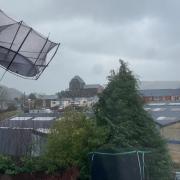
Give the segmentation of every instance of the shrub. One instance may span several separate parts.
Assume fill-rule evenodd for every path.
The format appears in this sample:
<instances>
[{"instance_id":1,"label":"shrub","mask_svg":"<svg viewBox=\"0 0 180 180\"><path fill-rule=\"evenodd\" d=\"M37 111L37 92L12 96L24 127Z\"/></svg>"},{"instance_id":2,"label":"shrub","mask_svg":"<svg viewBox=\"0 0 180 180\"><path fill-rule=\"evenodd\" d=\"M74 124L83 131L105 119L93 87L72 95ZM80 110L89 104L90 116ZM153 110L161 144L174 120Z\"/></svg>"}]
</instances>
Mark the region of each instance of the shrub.
<instances>
[{"instance_id":1,"label":"shrub","mask_svg":"<svg viewBox=\"0 0 180 180\"><path fill-rule=\"evenodd\" d=\"M73 110L68 110L64 115L64 117L56 122L52 129L50 134L48 138L47 152L46 157L52 161L55 165L61 168L78 167L80 171L80 179L89 179L89 172L88 153L95 150L103 144L104 144L106 137L106 128L97 128L95 120L87 118L84 114Z\"/></svg>"}]
</instances>

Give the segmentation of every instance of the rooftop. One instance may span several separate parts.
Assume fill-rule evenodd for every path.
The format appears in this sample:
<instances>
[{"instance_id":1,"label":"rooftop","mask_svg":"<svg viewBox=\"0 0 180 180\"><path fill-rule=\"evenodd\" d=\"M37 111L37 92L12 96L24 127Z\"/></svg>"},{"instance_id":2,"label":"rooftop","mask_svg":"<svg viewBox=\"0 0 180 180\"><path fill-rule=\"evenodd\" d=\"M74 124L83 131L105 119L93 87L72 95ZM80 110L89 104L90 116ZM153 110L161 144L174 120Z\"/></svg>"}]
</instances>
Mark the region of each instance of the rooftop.
<instances>
[{"instance_id":1,"label":"rooftop","mask_svg":"<svg viewBox=\"0 0 180 180\"><path fill-rule=\"evenodd\" d=\"M73 77L72 80L75 79L84 84L85 84L84 80L79 76L77 75Z\"/></svg>"},{"instance_id":2,"label":"rooftop","mask_svg":"<svg viewBox=\"0 0 180 180\"><path fill-rule=\"evenodd\" d=\"M179 122L180 122L180 103L152 103L144 106L144 109L150 113L150 114L153 118L155 122L161 126L165 126Z\"/></svg>"},{"instance_id":3,"label":"rooftop","mask_svg":"<svg viewBox=\"0 0 180 180\"><path fill-rule=\"evenodd\" d=\"M158 96L156 97L163 96L180 96L180 89L147 89L143 90L140 90L140 94L147 97L148 96L155 96L153 97Z\"/></svg>"},{"instance_id":4,"label":"rooftop","mask_svg":"<svg viewBox=\"0 0 180 180\"><path fill-rule=\"evenodd\" d=\"M16 116L0 122L0 127L17 128L27 128L38 129L40 128L47 129L51 127L53 125L54 121L60 117L60 114L50 113L42 113L44 114L38 113L37 114L31 113L27 113L20 116Z\"/></svg>"},{"instance_id":5,"label":"rooftop","mask_svg":"<svg viewBox=\"0 0 180 180\"><path fill-rule=\"evenodd\" d=\"M88 85L84 85L84 89L94 88L98 89L96 88L102 88L104 87L99 84L86 84Z\"/></svg>"},{"instance_id":6,"label":"rooftop","mask_svg":"<svg viewBox=\"0 0 180 180\"><path fill-rule=\"evenodd\" d=\"M58 99L58 96L56 95L39 95L38 98L44 100L54 100Z\"/></svg>"},{"instance_id":7,"label":"rooftop","mask_svg":"<svg viewBox=\"0 0 180 180\"><path fill-rule=\"evenodd\" d=\"M141 81L139 84L139 86L141 90L154 89L180 89L180 81Z\"/></svg>"}]
</instances>

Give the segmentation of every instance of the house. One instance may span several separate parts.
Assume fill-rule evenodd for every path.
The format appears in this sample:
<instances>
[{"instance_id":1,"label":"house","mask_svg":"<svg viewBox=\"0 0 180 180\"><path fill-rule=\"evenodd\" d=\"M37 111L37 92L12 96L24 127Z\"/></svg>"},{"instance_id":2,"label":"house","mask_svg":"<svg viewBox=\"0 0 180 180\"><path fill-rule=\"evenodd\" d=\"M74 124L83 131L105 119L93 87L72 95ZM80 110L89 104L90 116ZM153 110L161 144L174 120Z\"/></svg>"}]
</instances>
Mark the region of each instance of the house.
<instances>
[{"instance_id":1,"label":"house","mask_svg":"<svg viewBox=\"0 0 180 180\"><path fill-rule=\"evenodd\" d=\"M50 109L47 109L43 108L41 109L33 109L29 110L30 115L31 114L34 114L41 113L39 114L44 113L52 113L54 112Z\"/></svg>"},{"instance_id":2,"label":"house","mask_svg":"<svg viewBox=\"0 0 180 180\"><path fill-rule=\"evenodd\" d=\"M174 123L173 121L170 123L162 126L160 131L162 136L167 140L168 146L169 151L174 162L179 163L180 163L180 120L174 120Z\"/></svg>"},{"instance_id":3,"label":"house","mask_svg":"<svg viewBox=\"0 0 180 180\"><path fill-rule=\"evenodd\" d=\"M47 108L53 108L59 106L60 102L59 103L58 96L56 95L40 95L39 94L38 99L42 101L41 102L42 106L40 107Z\"/></svg>"},{"instance_id":4,"label":"house","mask_svg":"<svg viewBox=\"0 0 180 180\"><path fill-rule=\"evenodd\" d=\"M165 138L167 142L169 151L172 158L174 162L180 163L180 103L151 103L144 106L145 110L148 111L153 118L156 124L156 125L160 132L163 138Z\"/></svg>"},{"instance_id":5,"label":"house","mask_svg":"<svg viewBox=\"0 0 180 180\"><path fill-rule=\"evenodd\" d=\"M73 102L72 98L61 98L60 101L60 108L64 109L65 108L71 105L72 100Z\"/></svg>"},{"instance_id":6,"label":"house","mask_svg":"<svg viewBox=\"0 0 180 180\"><path fill-rule=\"evenodd\" d=\"M96 96L92 97L84 97L68 98L61 98L60 103L60 108L64 109L65 108L69 106L84 107L92 107L97 101L98 103L99 98Z\"/></svg>"}]
</instances>

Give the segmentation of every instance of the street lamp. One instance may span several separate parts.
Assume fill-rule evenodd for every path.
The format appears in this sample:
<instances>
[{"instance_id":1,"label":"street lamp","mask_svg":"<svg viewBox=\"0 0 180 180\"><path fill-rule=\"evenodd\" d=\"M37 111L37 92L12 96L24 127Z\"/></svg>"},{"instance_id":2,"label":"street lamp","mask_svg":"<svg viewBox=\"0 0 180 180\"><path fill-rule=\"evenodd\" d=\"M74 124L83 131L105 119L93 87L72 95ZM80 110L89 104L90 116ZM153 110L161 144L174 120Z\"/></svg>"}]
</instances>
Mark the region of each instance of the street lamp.
<instances>
[{"instance_id":1,"label":"street lamp","mask_svg":"<svg viewBox=\"0 0 180 180\"><path fill-rule=\"evenodd\" d=\"M28 99L28 109L30 113L31 100L32 99Z\"/></svg>"}]
</instances>

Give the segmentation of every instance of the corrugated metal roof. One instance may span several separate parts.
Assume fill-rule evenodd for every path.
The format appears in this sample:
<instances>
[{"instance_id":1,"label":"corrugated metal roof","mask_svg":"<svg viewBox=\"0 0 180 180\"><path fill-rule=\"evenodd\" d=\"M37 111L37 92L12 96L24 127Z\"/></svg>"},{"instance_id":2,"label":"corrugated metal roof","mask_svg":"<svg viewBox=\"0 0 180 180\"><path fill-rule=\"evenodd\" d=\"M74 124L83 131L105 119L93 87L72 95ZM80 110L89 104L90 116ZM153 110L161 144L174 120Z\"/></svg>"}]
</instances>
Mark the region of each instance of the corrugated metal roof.
<instances>
[{"instance_id":1,"label":"corrugated metal roof","mask_svg":"<svg viewBox=\"0 0 180 180\"><path fill-rule=\"evenodd\" d=\"M38 121L47 121L54 120L56 118L54 117L35 117L31 120Z\"/></svg>"},{"instance_id":2,"label":"corrugated metal roof","mask_svg":"<svg viewBox=\"0 0 180 180\"><path fill-rule=\"evenodd\" d=\"M79 76L77 75L73 77L71 81L74 79L78 80L79 82L85 84L84 80Z\"/></svg>"},{"instance_id":3,"label":"corrugated metal roof","mask_svg":"<svg viewBox=\"0 0 180 180\"><path fill-rule=\"evenodd\" d=\"M35 113L31 114L27 113L20 116L14 117L13 118L17 120L12 120L12 118L8 119L0 122L0 127L20 128L28 128L37 129L42 128L46 129L51 127L56 119L60 117L62 115L54 113L50 113L46 114L47 113L40 114L42 113L33 114Z\"/></svg>"},{"instance_id":4,"label":"corrugated metal roof","mask_svg":"<svg viewBox=\"0 0 180 180\"><path fill-rule=\"evenodd\" d=\"M150 89L180 89L180 81L141 81L139 84L139 86L141 90Z\"/></svg>"},{"instance_id":5,"label":"corrugated metal roof","mask_svg":"<svg viewBox=\"0 0 180 180\"><path fill-rule=\"evenodd\" d=\"M149 112L149 113L153 118L155 122L162 126L165 126L179 122L180 122L180 103L161 103L163 104L157 103L158 104L152 103L154 104L148 104L144 106L145 110ZM154 110L155 108L156 110L156 111Z\"/></svg>"},{"instance_id":6,"label":"corrugated metal roof","mask_svg":"<svg viewBox=\"0 0 180 180\"><path fill-rule=\"evenodd\" d=\"M39 99L46 100L54 100L58 99L58 96L56 95L42 95L38 96Z\"/></svg>"},{"instance_id":7,"label":"corrugated metal roof","mask_svg":"<svg viewBox=\"0 0 180 180\"><path fill-rule=\"evenodd\" d=\"M33 118L31 117L22 117L16 116L18 117L14 117L8 120L14 121L25 120L29 120Z\"/></svg>"},{"instance_id":8,"label":"corrugated metal roof","mask_svg":"<svg viewBox=\"0 0 180 180\"><path fill-rule=\"evenodd\" d=\"M180 122L180 120L155 120L155 122L161 126L167 126L175 123Z\"/></svg>"},{"instance_id":9,"label":"corrugated metal roof","mask_svg":"<svg viewBox=\"0 0 180 180\"><path fill-rule=\"evenodd\" d=\"M104 88L99 84L86 84L88 85L84 85L84 89L95 88L95 89L100 88Z\"/></svg>"},{"instance_id":10,"label":"corrugated metal roof","mask_svg":"<svg viewBox=\"0 0 180 180\"><path fill-rule=\"evenodd\" d=\"M145 90L140 90L140 94L143 96L149 97L154 96L152 97L167 96L180 96L180 89L149 89Z\"/></svg>"}]
</instances>

